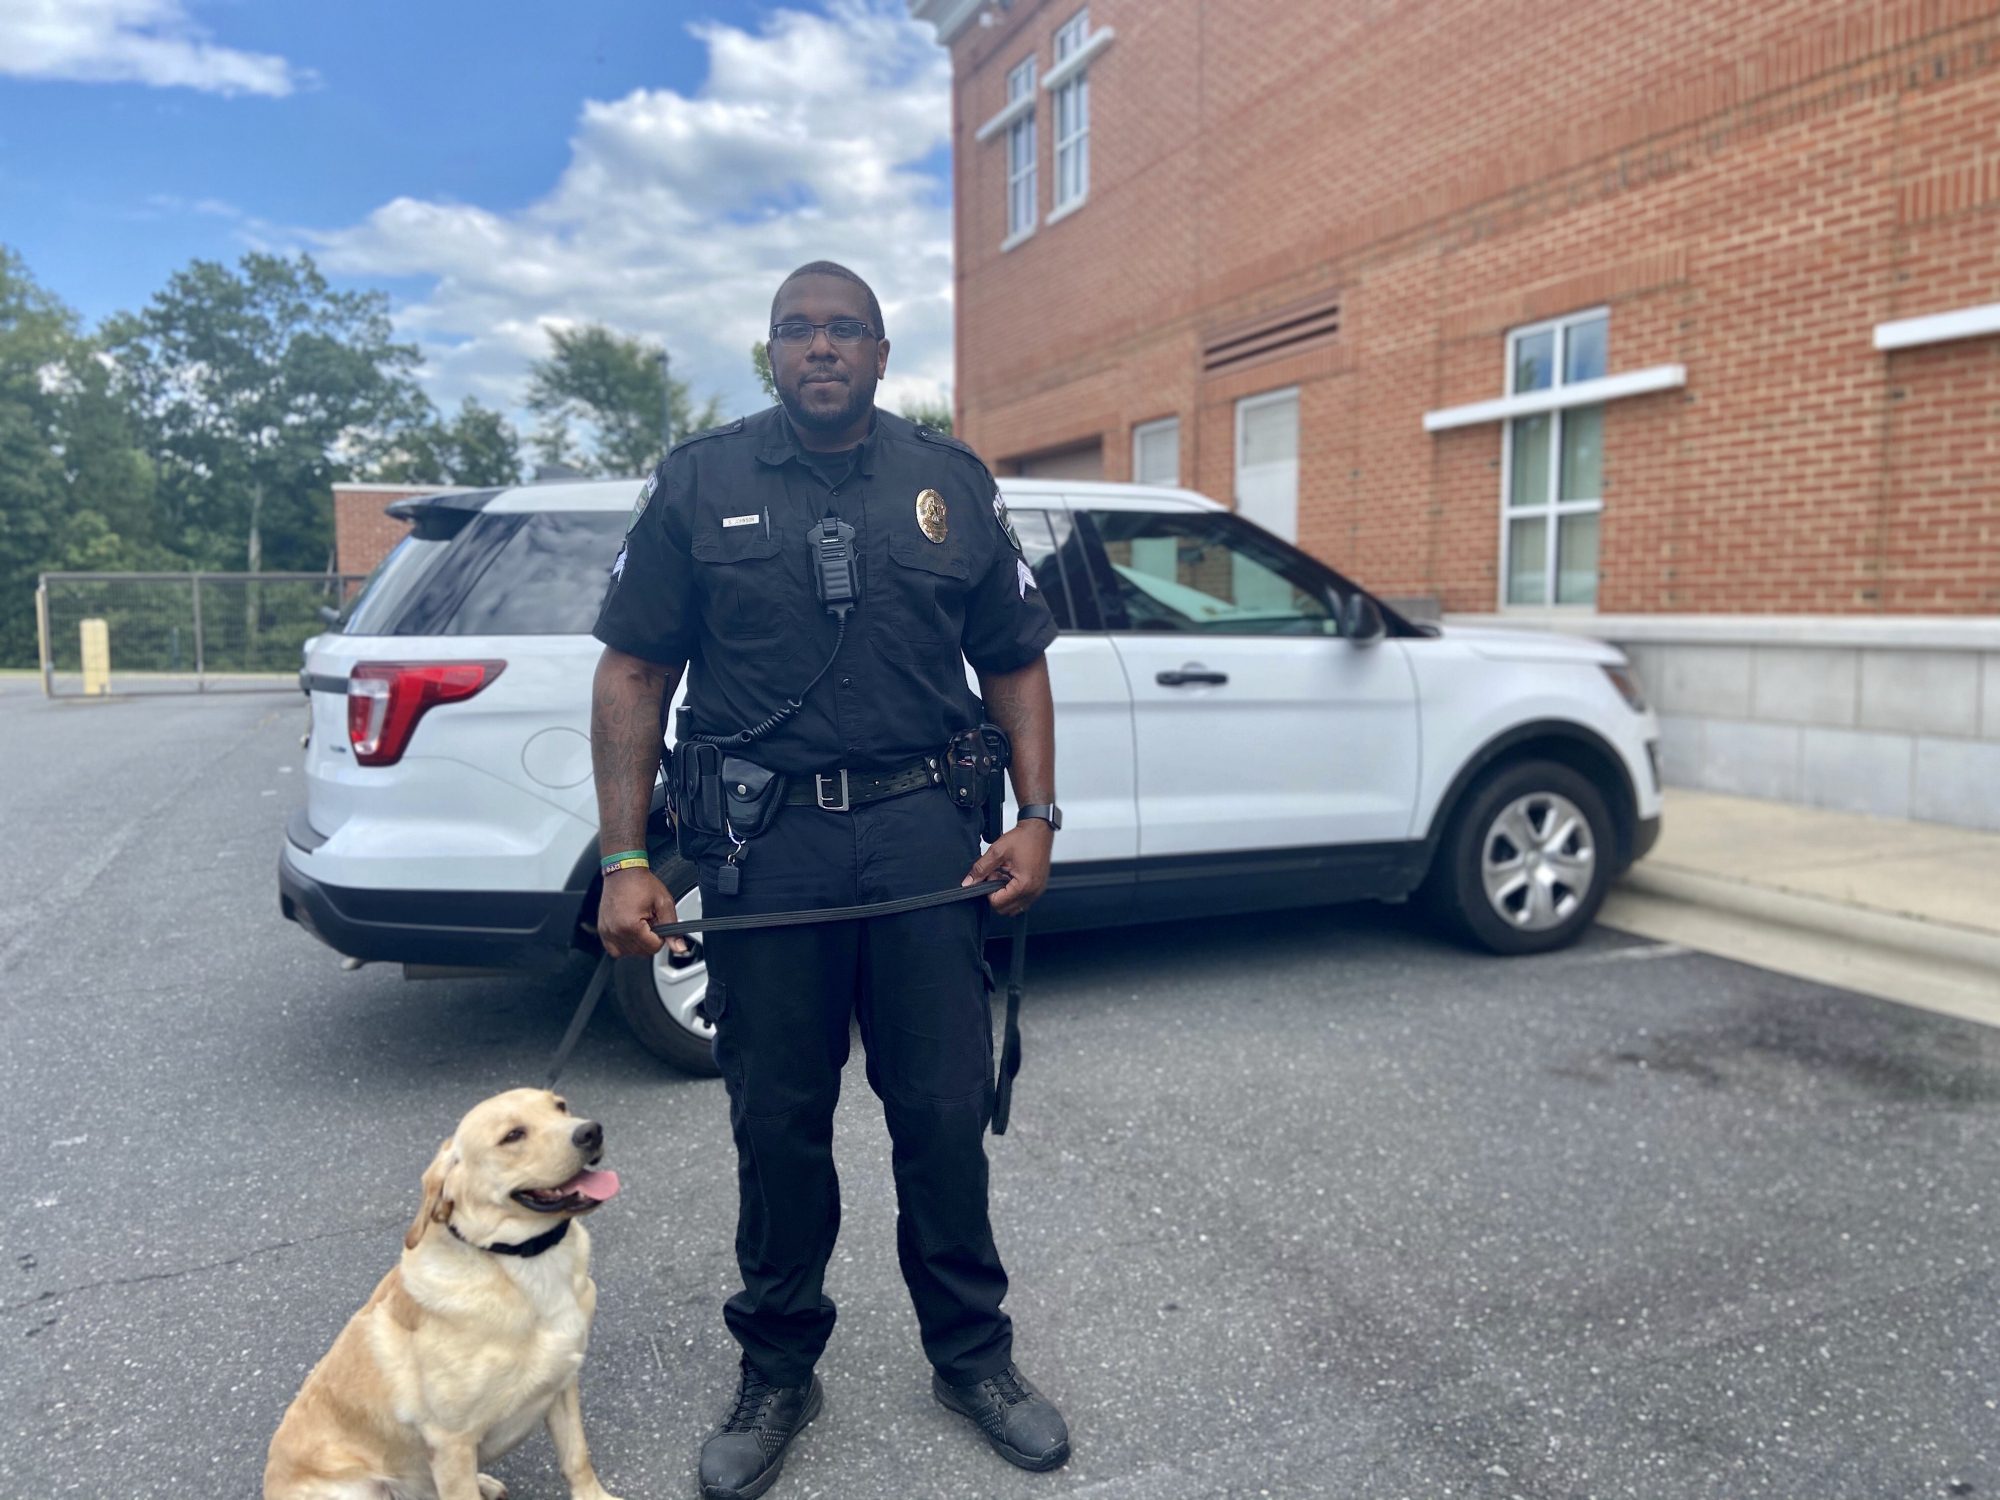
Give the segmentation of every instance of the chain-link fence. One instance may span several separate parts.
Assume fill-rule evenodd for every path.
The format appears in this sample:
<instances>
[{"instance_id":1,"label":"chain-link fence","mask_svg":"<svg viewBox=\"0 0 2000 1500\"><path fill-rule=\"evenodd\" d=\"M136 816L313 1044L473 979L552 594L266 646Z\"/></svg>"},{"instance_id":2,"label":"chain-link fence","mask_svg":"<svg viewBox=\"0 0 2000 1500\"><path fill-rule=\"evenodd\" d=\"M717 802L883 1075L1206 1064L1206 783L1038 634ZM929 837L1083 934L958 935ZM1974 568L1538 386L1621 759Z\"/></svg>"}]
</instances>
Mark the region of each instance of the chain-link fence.
<instances>
[{"instance_id":1,"label":"chain-link fence","mask_svg":"<svg viewBox=\"0 0 2000 1500\"><path fill-rule=\"evenodd\" d=\"M303 641L328 627L322 610L338 610L363 582L362 575L293 573L45 573L40 576L36 597L44 688L51 697L96 693L186 692L296 687Z\"/></svg>"}]
</instances>

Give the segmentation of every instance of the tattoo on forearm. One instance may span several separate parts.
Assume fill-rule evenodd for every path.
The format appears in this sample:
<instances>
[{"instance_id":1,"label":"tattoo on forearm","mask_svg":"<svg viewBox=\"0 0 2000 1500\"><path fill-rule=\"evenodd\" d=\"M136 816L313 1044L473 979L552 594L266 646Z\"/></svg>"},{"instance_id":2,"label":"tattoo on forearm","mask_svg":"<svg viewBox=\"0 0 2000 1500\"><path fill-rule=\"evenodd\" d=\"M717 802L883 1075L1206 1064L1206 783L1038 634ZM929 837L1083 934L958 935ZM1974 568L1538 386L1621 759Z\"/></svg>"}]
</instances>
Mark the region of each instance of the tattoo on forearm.
<instances>
[{"instance_id":1,"label":"tattoo on forearm","mask_svg":"<svg viewBox=\"0 0 2000 1500\"><path fill-rule=\"evenodd\" d=\"M607 852L643 846L645 823L662 746L661 707L671 696L683 669L665 667L607 650L594 678L591 742L600 821L600 849Z\"/></svg>"},{"instance_id":2,"label":"tattoo on forearm","mask_svg":"<svg viewBox=\"0 0 2000 1500\"><path fill-rule=\"evenodd\" d=\"M980 685L989 718L1006 732L1013 746L1013 765L1011 775L1017 800L1022 803L1054 802L1054 717L1052 697L1045 658L1038 658L1027 666L1006 674L980 675Z\"/></svg>"}]
</instances>

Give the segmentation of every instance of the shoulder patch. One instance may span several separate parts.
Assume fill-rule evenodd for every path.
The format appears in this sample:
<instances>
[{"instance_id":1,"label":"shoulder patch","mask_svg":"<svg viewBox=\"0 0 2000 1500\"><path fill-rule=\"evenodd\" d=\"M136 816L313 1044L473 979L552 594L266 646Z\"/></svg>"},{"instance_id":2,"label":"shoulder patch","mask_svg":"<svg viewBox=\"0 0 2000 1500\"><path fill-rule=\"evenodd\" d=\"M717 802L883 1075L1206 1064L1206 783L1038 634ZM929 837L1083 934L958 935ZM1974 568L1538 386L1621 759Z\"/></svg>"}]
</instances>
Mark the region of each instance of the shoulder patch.
<instances>
[{"instance_id":1,"label":"shoulder patch","mask_svg":"<svg viewBox=\"0 0 2000 1500\"><path fill-rule=\"evenodd\" d=\"M1016 553L1024 555L1024 549L1016 531L1013 526L1003 498L996 487L992 502L993 510L999 526L1003 534Z\"/></svg>"},{"instance_id":2,"label":"shoulder patch","mask_svg":"<svg viewBox=\"0 0 2000 1500\"><path fill-rule=\"evenodd\" d=\"M693 444L719 437L741 432L745 426L745 419L739 417L731 422L690 434L685 436L669 450L669 456Z\"/></svg>"},{"instance_id":3,"label":"shoulder patch","mask_svg":"<svg viewBox=\"0 0 2000 1500\"><path fill-rule=\"evenodd\" d=\"M664 466L664 460L653 471L640 490L628 521L627 534L635 526L643 515L650 501L658 490Z\"/></svg>"}]
</instances>

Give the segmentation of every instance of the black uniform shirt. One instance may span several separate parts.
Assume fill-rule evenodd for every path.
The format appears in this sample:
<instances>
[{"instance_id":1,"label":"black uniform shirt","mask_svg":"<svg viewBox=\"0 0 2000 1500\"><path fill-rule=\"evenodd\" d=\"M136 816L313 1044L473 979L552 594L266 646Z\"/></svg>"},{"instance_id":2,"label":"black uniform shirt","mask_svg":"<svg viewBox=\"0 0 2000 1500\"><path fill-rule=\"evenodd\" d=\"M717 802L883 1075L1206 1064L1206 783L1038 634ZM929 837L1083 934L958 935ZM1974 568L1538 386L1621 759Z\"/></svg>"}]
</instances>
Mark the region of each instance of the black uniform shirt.
<instances>
[{"instance_id":1,"label":"black uniform shirt","mask_svg":"<svg viewBox=\"0 0 2000 1500\"><path fill-rule=\"evenodd\" d=\"M887 769L939 750L952 735L979 722L979 709L963 667L996 674L1022 668L1044 652L1057 627L1017 549L994 480L970 447L879 410L844 479L834 482L806 458L781 407L776 407L677 445L647 483L593 633L616 650L661 664L689 663L689 701L698 733L730 734L761 721L806 687L834 647L837 626L817 599L807 534L829 512L853 525L860 593L838 658L795 717L744 752L759 763L795 775L834 769ZM931 504L933 540L919 514L925 491L943 503L942 527Z\"/></svg>"}]
</instances>

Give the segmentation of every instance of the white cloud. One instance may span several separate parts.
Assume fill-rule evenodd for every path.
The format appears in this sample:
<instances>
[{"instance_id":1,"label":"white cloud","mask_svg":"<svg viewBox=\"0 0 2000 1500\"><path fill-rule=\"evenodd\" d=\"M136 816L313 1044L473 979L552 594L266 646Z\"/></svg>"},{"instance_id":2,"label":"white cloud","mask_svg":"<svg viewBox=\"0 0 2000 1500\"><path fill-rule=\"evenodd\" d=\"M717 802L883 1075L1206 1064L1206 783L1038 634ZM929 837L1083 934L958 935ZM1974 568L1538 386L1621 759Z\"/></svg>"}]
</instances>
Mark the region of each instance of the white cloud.
<instances>
[{"instance_id":1,"label":"white cloud","mask_svg":"<svg viewBox=\"0 0 2000 1500\"><path fill-rule=\"evenodd\" d=\"M188 214L236 220L244 218L242 210L223 200L207 197L191 200L173 194L153 193L144 198L145 209L151 214Z\"/></svg>"},{"instance_id":2,"label":"white cloud","mask_svg":"<svg viewBox=\"0 0 2000 1500\"><path fill-rule=\"evenodd\" d=\"M949 59L896 0L834 0L826 14L779 10L754 31L711 21L690 28L691 44L707 49L707 77L691 95L655 89L583 105L566 167L539 202L507 214L468 204L397 198L350 227L300 234L327 269L352 277L429 278L429 289L398 307L399 328L423 346L431 393L446 408L466 394L517 409L529 360L547 353L547 327L590 321L669 343L677 376L691 380L697 401L718 393L730 415L763 404L748 354L767 326L770 299L784 273L810 258L838 259L868 278L882 301L893 350L881 400L940 397L951 380L951 219L944 183L920 165L949 140Z\"/></svg>"},{"instance_id":3,"label":"white cloud","mask_svg":"<svg viewBox=\"0 0 2000 1500\"><path fill-rule=\"evenodd\" d=\"M161 87L184 87L227 95L243 93L283 96L305 81L282 57L215 46L187 13L182 0L0 0L0 73L22 77L91 82L132 82Z\"/></svg>"}]
</instances>

